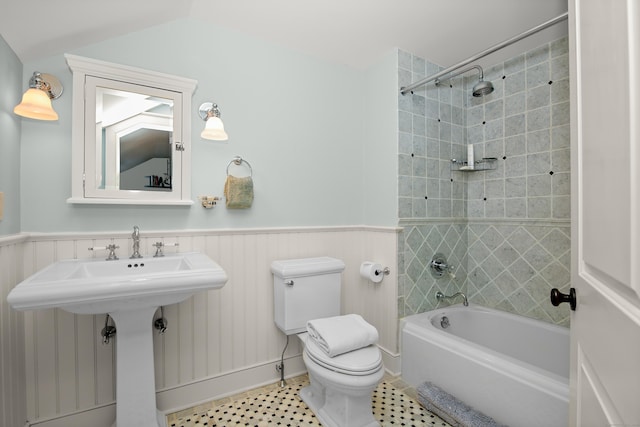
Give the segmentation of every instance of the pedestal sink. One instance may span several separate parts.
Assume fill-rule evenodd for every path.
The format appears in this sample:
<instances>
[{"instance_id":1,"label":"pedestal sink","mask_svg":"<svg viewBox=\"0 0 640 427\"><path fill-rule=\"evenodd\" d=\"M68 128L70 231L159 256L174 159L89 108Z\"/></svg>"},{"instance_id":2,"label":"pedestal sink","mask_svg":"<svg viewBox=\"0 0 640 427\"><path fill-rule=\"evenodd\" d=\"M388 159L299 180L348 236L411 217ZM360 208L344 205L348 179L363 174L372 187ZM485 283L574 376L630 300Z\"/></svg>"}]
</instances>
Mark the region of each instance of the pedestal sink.
<instances>
[{"instance_id":1,"label":"pedestal sink","mask_svg":"<svg viewBox=\"0 0 640 427\"><path fill-rule=\"evenodd\" d=\"M16 310L34 310L50 308L59 308L77 314L95 314L108 313L114 319L117 329L116 418L115 427L166 427L165 417L156 410L153 360L152 323L155 311L160 306L181 302L197 292L220 288L227 282L227 276L223 269L204 254L193 252L152 258L113 260L63 260L50 265L31 276L16 286L7 297L8 303Z\"/></svg>"}]
</instances>

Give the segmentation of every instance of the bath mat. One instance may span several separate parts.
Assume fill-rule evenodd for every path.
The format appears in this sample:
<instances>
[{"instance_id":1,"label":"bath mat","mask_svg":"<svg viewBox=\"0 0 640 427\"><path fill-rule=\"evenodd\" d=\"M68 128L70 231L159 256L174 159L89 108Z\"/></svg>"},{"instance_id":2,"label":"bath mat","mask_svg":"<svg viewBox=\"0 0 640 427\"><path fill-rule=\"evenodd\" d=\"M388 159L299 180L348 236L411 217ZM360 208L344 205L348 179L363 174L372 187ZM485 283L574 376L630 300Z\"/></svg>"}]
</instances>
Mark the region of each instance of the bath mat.
<instances>
[{"instance_id":1,"label":"bath mat","mask_svg":"<svg viewBox=\"0 0 640 427\"><path fill-rule=\"evenodd\" d=\"M425 382L417 388L418 400L428 411L432 412L454 427L507 427L498 423L492 418L476 410L432 383L430 382Z\"/></svg>"}]
</instances>

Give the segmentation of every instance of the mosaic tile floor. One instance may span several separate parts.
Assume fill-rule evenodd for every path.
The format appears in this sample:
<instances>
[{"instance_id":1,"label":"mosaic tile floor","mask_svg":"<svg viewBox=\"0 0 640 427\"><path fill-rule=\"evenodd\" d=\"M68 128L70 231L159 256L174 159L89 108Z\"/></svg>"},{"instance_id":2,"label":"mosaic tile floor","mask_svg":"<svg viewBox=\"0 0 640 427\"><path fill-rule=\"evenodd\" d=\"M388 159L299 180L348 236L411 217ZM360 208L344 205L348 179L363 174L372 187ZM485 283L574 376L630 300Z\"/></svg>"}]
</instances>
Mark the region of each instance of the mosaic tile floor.
<instances>
[{"instance_id":1,"label":"mosaic tile floor","mask_svg":"<svg viewBox=\"0 0 640 427\"><path fill-rule=\"evenodd\" d=\"M298 395L300 389L308 384L308 377L304 375L287 380L287 386L281 389L278 384L274 384L235 396L215 401L167 415L167 424L171 427L196 427L207 426L211 427L250 426L258 427L269 426L310 427L322 426ZM399 379L392 377L386 377L374 392L372 403L374 416L383 427L394 426L411 426L418 427L427 426L450 427L447 423L424 409L410 395L416 392L410 389Z\"/></svg>"}]
</instances>

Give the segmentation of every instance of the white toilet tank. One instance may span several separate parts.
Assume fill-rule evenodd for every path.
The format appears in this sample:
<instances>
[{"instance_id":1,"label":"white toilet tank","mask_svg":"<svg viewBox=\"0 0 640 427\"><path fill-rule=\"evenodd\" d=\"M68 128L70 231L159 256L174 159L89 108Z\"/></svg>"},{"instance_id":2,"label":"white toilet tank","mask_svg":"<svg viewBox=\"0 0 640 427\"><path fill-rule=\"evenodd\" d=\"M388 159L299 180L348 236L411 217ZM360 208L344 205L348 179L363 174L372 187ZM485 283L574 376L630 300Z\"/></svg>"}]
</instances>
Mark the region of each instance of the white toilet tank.
<instances>
[{"instance_id":1,"label":"white toilet tank","mask_svg":"<svg viewBox=\"0 0 640 427\"><path fill-rule=\"evenodd\" d=\"M274 314L276 326L287 335L295 334L306 331L306 324L308 320L340 315L341 283L341 274L345 267L344 262L338 259L327 257L310 258L274 261L271 266L274 286Z\"/></svg>"}]
</instances>

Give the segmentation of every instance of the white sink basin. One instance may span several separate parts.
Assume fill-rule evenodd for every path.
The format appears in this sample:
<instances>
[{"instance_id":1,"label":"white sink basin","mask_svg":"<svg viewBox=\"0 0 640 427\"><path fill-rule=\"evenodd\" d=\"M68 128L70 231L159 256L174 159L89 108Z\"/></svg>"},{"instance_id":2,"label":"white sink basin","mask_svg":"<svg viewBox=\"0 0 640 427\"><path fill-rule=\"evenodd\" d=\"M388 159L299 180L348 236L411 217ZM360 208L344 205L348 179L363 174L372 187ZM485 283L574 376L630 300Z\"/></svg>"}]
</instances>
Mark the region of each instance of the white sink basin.
<instances>
[{"instance_id":1,"label":"white sink basin","mask_svg":"<svg viewBox=\"0 0 640 427\"><path fill-rule=\"evenodd\" d=\"M55 263L37 272L15 287L7 297L8 303L14 308L20 310L34 310L57 307L73 313L86 314L95 314L172 304L183 301L196 292L223 287L227 280L227 275L221 267L205 255L193 252L174 254L156 258L126 259L108 261L101 259L65 260Z\"/></svg>"},{"instance_id":2,"label":"white sink basin","mask_svg":"<svg viewBox=\"0 0 640 427\"><path fill-rule=\"evenodd\" d=\"M196 292L220 288L227 282L227 276L223 269L204 254L198 253L181 253L155 258L112 260L68 260L56 262L31 276L16 286L7 297L7 301L16 310L35 310L57 307L73 313L84 314L110 313L117 327L116 367L116 420L113 427L166 427L165 417L156 409L152 323L157 307L181 302Z\"/></svg>"}]
</instances>

